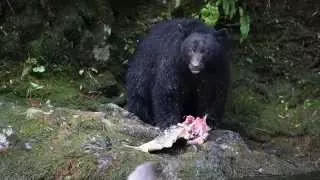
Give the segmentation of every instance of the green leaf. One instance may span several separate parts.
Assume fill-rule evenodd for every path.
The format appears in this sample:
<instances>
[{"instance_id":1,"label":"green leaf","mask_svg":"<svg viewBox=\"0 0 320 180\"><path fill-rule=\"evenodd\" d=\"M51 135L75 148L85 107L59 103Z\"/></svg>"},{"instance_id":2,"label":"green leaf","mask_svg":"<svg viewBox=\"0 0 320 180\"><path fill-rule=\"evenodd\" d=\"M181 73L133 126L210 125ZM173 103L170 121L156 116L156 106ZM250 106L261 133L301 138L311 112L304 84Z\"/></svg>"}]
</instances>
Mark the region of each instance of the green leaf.
<instances>
[{"instance_id":1,"label":"green leaf","mask_svg":"<svg viewBox=\"0 0 320 180\"><path fill-rule=\"evenodd\" d=\"M225 15L229 17L229 19L232 19L236 13L236 4L237 0L222 0L222 7ZM219 3L221 3L220 1Z\"/></svg>"},{"instance_id":2,"label":"green leaf","mask_svg":"<svg viewBox=\"0 0 320 180\"><path fill-rule=\"evenodd\" d=\"M39 89L41 89L45 87L38 84L31 82L30 83L31 87L36 90Z\"/></svg>"},{"instance_id":3,"label":"green leaf","mask_svg":"<svg viewBox=\"0 0 320 180\"><path fill-rule=\"evenodd\" d=\"M213 4L208 3L205 7L201 9L200 14L201 14L201 18L203 19L206 24L213 26L216 24L219 19L220 14L219 13L218 7L215 5L211 5Z\"/></svg>"},{"instance_id":4,"label":"green leaf","mask_svg":"<svg viewBox=\"0 0 320 180\"><path fill-rule=\"evenodd\" d=\"M242 41L247 38L250 30L250 18L248 14L244 12L242 8L240 6L239 10L240 18L240 29L241 35L240 42L244 42Z\"/></svg>"},{"instance_id":5,"label":"green leaf","mask_svg":"<svg viewBox=\"0 0 320 180\"><path fill-rule=\"evenodd\" d=\"M24 68L21 75L21 80L27 75L29 74L31 70L31 66L28 65L25 67Z\"/></svg>"},{"instance_id":6,"label":"green leaf","mask_svg":"<svg viewBox=\"0 0 320 180\"><path fill-rule=\"evenodd\" d=\"M240 6L239 9L239 13L241 17L243 16L244 12L242 8Z\"/></svg>"},{"instance_id":7,"label":"green leaf","mask_svg":"<svg viewBox=\"0 0 320 180\"><path fill-rule=\"evenodd\" d=\"M33 70L33 72L38 72L42 73L45 72L45 67L43 66L37 66L39 67L35 67L31 70Z\"/></svg>"},{"instance_id":8,"label":"green leaf","mask_svg":"<svg viewBox=\"0 0 320 180\"><path fill-rule=\"evenodd\" d=\"M36 65L37 63L38 62L36 58L34 58L28 57L26 61L26 64L32 65Z\"/></svg>"}]
</instances>

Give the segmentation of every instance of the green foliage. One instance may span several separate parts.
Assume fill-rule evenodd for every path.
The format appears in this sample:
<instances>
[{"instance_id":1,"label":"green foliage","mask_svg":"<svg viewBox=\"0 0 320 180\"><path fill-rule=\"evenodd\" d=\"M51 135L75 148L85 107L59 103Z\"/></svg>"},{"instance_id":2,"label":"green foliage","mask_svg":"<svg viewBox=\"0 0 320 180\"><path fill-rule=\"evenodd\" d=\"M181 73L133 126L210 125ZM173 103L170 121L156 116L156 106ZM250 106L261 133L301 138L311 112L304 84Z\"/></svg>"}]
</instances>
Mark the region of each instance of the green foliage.
<instances>
[{"instance_id":1,"label":"green foliage","mask_svg":"<svg viewBox=\"0 0 320 180\"><path fill-rule=\"evenodd\" d=\"M239 0L218 0L216 3L217 6L221 6L221 4L225 15L229 17L231 20L235 15L237 10L236 7L236 2Z\"/></svg>"},{"instance_id":2,"label":"green foliage","mask_svg":"<svg viewBox=\"0 0 320 180\"><path fill-rule=\"evenodd\" d=\"M250 18L248 14L240 7L239 9L240 19L240 26L241 38L240 40L241 42L248 37L248 34L250 30Z\"/></svg>"},{"instance_id":3,"label":"green foliage","mask_svg":"<svg viewBox=\"0 0 320 180\"><path fill-rule=\"evenodd\" d=\"M320 136L320 107L319 92L316 87L319 83L319 79L309 77L304 73L300 72L303 76L304 80L309 81L309 86L298 86L296 83L280 77L272 77L272 80L266 83L261 83L261 79L266 77L256 72L255 68L268 63L252 57L253 60L247 64L236 63L232 69L233 84L226 108L225 122L230 129L238 131L251 138L258 140L266 140L274 136L282 135L289 136L299 136L303 135ZM246 56L244 56L241 62L244 62Z\"/></svg>"},{"instance_id":4,"label":"green foliage","mask_svg":"<svg viewBox=\"0 0 320 180\"><path fill-rule=\"evenodd\" d=\"M37 58L29 57L25 60L24 67L21 74L21 79L25 78L24 77L32 72L35 73L44 73L45 71L45 67L41 65L40 66Z\"/></svg>"},{"instance_id":5,"label":"green foliage","mask_svg":"<svg viewBox=\"0 0 320 180\"><path fill-rule=\"evenodd\" d=\"M34 67L32 70L33 72L37 72L41 73L45 72L45 67L43 66L36 66L38 67Z\"/></svg>"},{"instance_id":6,"label":"green foliage","mask_svg":"<svg viewBox=\"0 0 320 180\"><path fill-rule=\"evenodd\" d=\"M124 42L125 40L125 45L124 50L126 51L131 55L134 53L135 49L135 42L131 39L125 39Z\"/></svg>"},{"instance_id":7,"label":"green foliage","mask_svg":"<svg viewBox=\"0 0 320 180\"><path fill-rule=\"evenodd\" d=\"M205 23L206 23L213 26L216 24L219 19L220 16L218 7L213 5L209 3L207 4L206 4L204 8L202 8L200 12L201 16Z\"/></svg>"},{"instance_id":8,"label":"green foliage","mask_svg":"<svg viewBox=\"0 0 320 180\"><path fill-rule=\"evenodd\" d=\"M220 19L233 20L238 16L239 17L240 29L241 39L240 37L240 42L243 42L248 36L250 29L250 17L248 13L244 10L242 6L238 5L238 0L218 0L214 2L216 3L209 2L200 10L201 11L192 15L194 17L199 18L205 22L207 24L211 26L215 26ZM219 8L222 9L222 12L219 11Z\"/></svg>"},{"instance_id":9,"label":"green foliage","mask_svg":"<svg viewBox=\"0 0 320 180\"><path fill-rule=\"evenodd\" d=\"M22 80L28 75L32 73L39 74L43 73L46 71L44 66L41 65L40 66L37 58L34 58L29 56L25 61L23 70L22 71L20 79ZM29 85L26 91L26 96L27 98L31 98L34 91L37 91L44 88L44 86L42 86L34 82L29 81Z\"/></svg>"},{"instance_id":10,"label":"green foliage","mask_svg":"<svg viewBox=\"0 0 320 180\"><path fill-rule=\"evenodd\" d=\"M44 88L44 86L38 84L33 82L30 82L30 85L27 89L27 90L26 94L27 98L31 98L33 94L31 94L35 91L36 91L40 90Z\"/></svg>"}]
</instances>

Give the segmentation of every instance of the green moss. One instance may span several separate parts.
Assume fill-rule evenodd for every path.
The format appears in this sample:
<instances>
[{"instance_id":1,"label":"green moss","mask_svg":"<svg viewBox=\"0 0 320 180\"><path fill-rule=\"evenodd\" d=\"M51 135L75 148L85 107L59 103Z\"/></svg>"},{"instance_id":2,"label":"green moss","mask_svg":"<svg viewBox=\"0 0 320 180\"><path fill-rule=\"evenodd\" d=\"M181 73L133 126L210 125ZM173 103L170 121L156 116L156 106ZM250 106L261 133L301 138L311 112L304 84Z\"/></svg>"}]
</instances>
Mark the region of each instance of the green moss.
<instances>
[{"instance_id":1,"label":"green moss","mask_svg":"<svg viewBox=\"0 0 320 180\"><path fill-rule=\"evenodd\" d=\"M19 125L23 119L24 118L23 109L22 109L18 107L13 107L16 105L12 104L13 105L9 104L11 105L1 105L0 108L0 127L4 126L13 125Z\"/></svg>"},{"instance_id":2,"label":"green moss","mask_svg":"<svg viewBox=\"0 0 320 180\"><path fill-rule=\"evenodd\" d=\"M20 150L13 150L6 154L1 157L0 167L0 173L3 179L33 179L48 178L53 177L52 168L52 162L50 162L50 156L47 156L42 146L34 147L34 151L38 153L33 153Z\"/></svg>"},{"instance_id":3,"label":"green moss","mask_svg":"<svg viewBox=\"0 0 320 180\"><path fill-rule=\"evenodd\" d=\"M263 108L263 104L261 103L262 99L262 97L247 87L240 86L232 90L226 110L226 113L225 122L231 129L239 131L246 132L245 133L251 130L253 124L259 121L260 113L261 109Z\"/></svg>"},{"instance_id":4,"label":"green moss","mask_svg":"<svg viewBox=\"0 0 320 180\"><path fill-rule=\"evenodd\" d=\"M45 82L49 85L47 85L47 91L51 92L50 93L46 98L51 100L54 102L62 103L63 102L78 96L79 94L79 87L77 83L72 80L73 79L60 77L59 78L55 77L54 79L51 79Z\"/></svg>"},{"instance_id":5,"label":"green moss","mask_svg":"<svg viewBox=\"0 0 320 180\"><path fill-rule=\"evenodd\" d=\"M51 135L54 134L55 130L53 127L50 127L42 122L40 122L36 120L24 120L23 118L23 122L19 123L20 126L19 135L23 137L30 138L37 138L42 139L47 138ZM17 127L16 125L15 127Z\"/></svg>"},{"instance_id":6,"label":"green moss","mask_svg":"<svg viewBox=\"0 0 320 180\"><path fill-rule=\"evenodd\" d=\"M199 177L202 177L203 173L202 175L202 172L200 176L199 172L196 172L200 169L195 168L194 164L195 160L199 158L199 154L197 153L187 153L182 155L186 158L189 158L189 162L185 163L183 168L181 168L180 173L182 177L179 178L183 179L187 179L191 177L195 177L195 175L199 175Z\"/></svg>"},{"instance_id":7,"label":"green moss","mask_svg":"<svg viewBox=\"0 0 320 180\"><path fill-rule=\"evenodd\" d=\"M96 158L82 152L81 145L85 140L88 137L93 134L100 133L97 131L91 131L89 135L87 131L61 128L53 131L55 133L48 133L46 129L51 129L40 124L30 121L30 125L23 127L18 135L22 135L24 139L35 138L38 140L32 145L32 149L28 151L20 148L11 149L1 160L0 165L1 168L0 173L3 178L15 177L16 178L34 178L36 179L53 177L59 173L59 171L67 171L70 161L74 161L75 171L72 177L78 177L83 178L89 176L87 175L97 171ZM15 173L19 172L19 174Z\"/></svg>"},{"instance_id":8,"label":"green moss","mask_svg":"<svg viewBox=\"0 0 320 180\"><path fill-rule=\"evenodd\" d=\"M260 121L258 121L256 126L262 129L264 129L268 132L272 134L291 135L291 136L298 135L319 135L320 131L319 132L320 124L320 116L318 111L319 107L317 105L308 107L304 105L300 105L293 108L289 108L287 103L284 102L283 104L278 104L268 105L262 113Z\"/></svg>"},{"instance_id":9,"label":"green moss","mask_svg":"<svg viewBox=\"0 0 320 180\"><path fill-rule=\"evenodd\" d=\"M69 123L58 123L46 121L41 121L36 119L28 120L25 117L25 113L26 107L20 106L18 104L7 102L7 97L5 97L0 100L2 102L0 110L0 127L5 127L9 125L14 129L14 136L9 138L13 146L6 152L1 154L0 169L1 178L6 179L42 179L52 179L58 175L60 171L68 171L68 167L71 161L74 163L75 171L71 176L75 178L85 178L96 173L97 169L96 158L88 154L84 154L81 148L81 144L90 136L98 134L104 137L107 137L106 132L102 130L102 125L97 121L74 121L70 120ZM25 143L29 142L32 148L29 150L25 149Z\"/></svg>"},{"instance_id":10,"label":"green moss","mask_svg":"<svg viewBox=\"0 0 320 180\"><path fill-rule=\"evenodd\" d=\"M317 88L316 83L319 80L314 76L304 76L306 80L302 82L298 81L298 84L280 77L274 79L270 82L264 83L259 82L262 77L248 69L238 65L233 71L234 81L234 86L230 95L229 101L227 105L226 124L232 129L258 139L265 138L266 136L287 135L291 136L302 135L320 135L320 116L318 110L320 106L319 100L317 100L319 88Z\"/></svg>"}]
</instances>

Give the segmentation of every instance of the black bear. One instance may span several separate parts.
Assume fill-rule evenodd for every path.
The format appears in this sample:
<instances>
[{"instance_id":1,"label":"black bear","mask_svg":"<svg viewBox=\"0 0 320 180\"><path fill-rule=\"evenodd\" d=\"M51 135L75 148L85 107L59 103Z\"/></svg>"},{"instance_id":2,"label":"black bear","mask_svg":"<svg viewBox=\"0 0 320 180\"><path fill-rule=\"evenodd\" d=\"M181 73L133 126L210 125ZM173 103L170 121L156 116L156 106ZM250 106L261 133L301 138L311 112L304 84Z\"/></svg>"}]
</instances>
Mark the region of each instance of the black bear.
<instances>
[{"instance_id":1,"label":"black bear","mask_svg":"<svg viewBox=\"0 0 320 180\"><path fill-rule=\"evenodd\" d=\"M128 63L129 66L126 79L127 87L127 96L128 110L136 115L145 122L159 127L164 128L182 121L185 115L202 116L207 115L207 121L210 126L214 128L220 123L224 115L224 108L227 96L230 79L229 39L225 30L217 30L208 26L199 20L193 19L175 19L162 22L153 26L146 38L139 42L135 53Z\"/></svg>"}]
</instances>

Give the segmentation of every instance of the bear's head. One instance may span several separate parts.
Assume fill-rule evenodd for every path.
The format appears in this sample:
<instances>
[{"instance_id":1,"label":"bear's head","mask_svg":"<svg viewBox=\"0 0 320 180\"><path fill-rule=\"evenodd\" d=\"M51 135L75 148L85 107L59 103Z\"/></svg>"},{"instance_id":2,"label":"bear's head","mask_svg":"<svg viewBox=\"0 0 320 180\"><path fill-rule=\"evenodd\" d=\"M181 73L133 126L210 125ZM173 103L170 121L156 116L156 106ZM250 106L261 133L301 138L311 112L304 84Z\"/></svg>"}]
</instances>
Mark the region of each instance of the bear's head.
<instances>
[{"instance_id":1,"label":"bear's head","mask_svg":"<svg viewBox=\"0 0 320 180\"><path fill-rule=\"evenodd\" d=\"M188 64L188 68L193 74L197 74L204 70L205 67L210 65L211 66L214 64L219 64L219 61L223 61L224 60L220 58L223 51L224 51L219 38L221 38L220 33L219 31L216 31L217 37L215 34L209 33L204 33L196 32L192 33L188 36L184 40L181 45L181 50L182 56L184 63Z\"/></svg>"}]
</instances>

